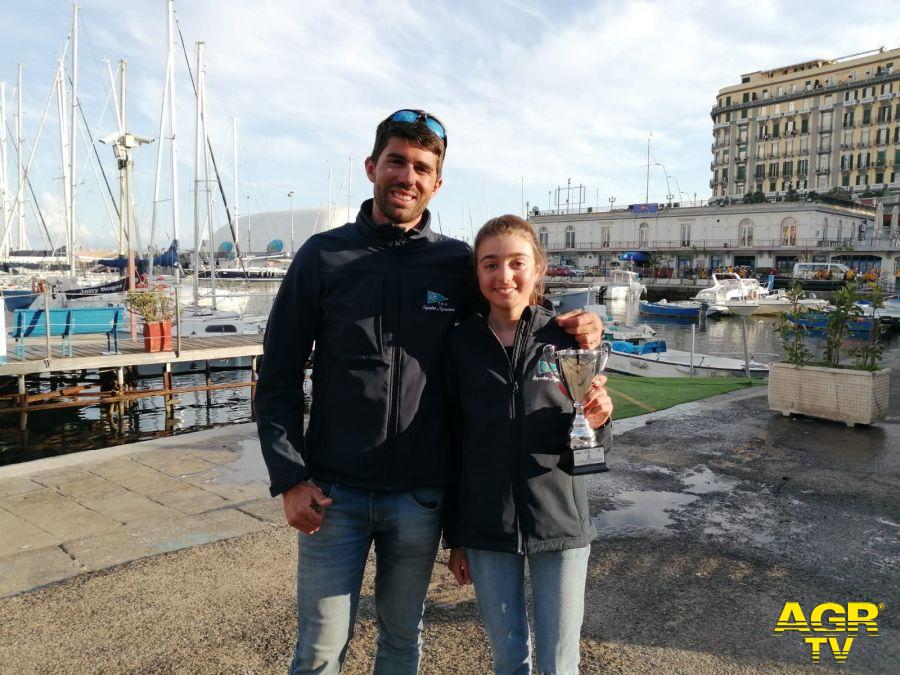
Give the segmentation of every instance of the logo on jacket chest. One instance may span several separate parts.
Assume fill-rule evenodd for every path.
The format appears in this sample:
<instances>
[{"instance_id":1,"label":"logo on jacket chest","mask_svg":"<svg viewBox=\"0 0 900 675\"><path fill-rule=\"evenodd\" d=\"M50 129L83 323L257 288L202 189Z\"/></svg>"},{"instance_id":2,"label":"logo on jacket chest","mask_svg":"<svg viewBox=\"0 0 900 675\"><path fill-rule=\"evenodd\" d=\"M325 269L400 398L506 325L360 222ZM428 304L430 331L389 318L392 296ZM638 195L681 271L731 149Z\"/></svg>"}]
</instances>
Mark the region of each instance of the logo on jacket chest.
<instances>
[{"instance_id":1,"label":"logo on jacket chest","mask_svg":"<svg viewBox=\"0 0 900 675\"><path fill-rule=\"evenodd\" d=\"M455 312L456 310L450 303L449 299L440 293L433 291L427 291L425 304L420 308L425 311L446 312Z\"/></svg>"},{"instance_id":2,"label":"logo on jacket chest","mask_svg":"<svg viewBox=\"0 0 900 675\"><path fill-rule=\"evenodd\" d=\"M557 383L561 381L558 372L556 364L549 362L543 358L538 361L537 368L537 373L532 376L532 381L539 382L543 381L548 382L553 382Z\"/></svg>"}]
</instances>

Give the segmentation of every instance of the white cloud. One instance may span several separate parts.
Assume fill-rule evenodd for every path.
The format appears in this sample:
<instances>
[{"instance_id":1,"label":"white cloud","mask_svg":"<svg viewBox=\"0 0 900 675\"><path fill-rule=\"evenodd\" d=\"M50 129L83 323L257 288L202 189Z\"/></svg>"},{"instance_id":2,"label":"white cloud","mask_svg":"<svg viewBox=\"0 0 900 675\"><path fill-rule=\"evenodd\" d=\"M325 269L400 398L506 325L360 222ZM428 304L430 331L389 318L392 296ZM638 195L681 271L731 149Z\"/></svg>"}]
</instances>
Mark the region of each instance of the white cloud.
<instances>
[{"instance_id":1,"label":"white cloud","mask_svg":"<svg viewBox=\"0 0 900 675\"><path fill-rule=\"evenodd\" d=\"M548 191L570 178L587 186L590 202L616 195L619 204L643 200L647 134L652 130L651 160L663 163L685 192L708 196L711 126L709 112L719 88L737 83L742 73L818 58L831 58L880 46L898 47L900 20L887 0L869 2L866 11L848 14L845 5L832 1L799 5L781 0L747 3L679 0L615 2L604 0L552 6L532 0L508 0L502 3L415 3L410 0L326 3L226 0L213 3L180 1L176 8L192 68L194 41L206 41L210 133L217 153L227 144L232 115L239 119L243 192L257 208L287 208L287 189L294 189L296 206L315 207L322 198L329 161L334 164L334 189L345 175L348 155L354 156L353 201L358 203L369 191L361 166L378 120L396 108L411 106L432 110L447 123L450 141L445 186L435 203L447 220L460 220L464 207L476 222L499 211L519 211L522 176L529 201L545 205ZM82 98L93 126L108 86L97 58L127 56L129 69L129 126L139 133L156 136L162 85L165 30L163 0L83 0L85 30L81 40ZM14 61L23 52L38 60L29 65L31 100L43 102L48 73L71 25L67 7L45 0L7 16L12 39L0 47L2 77L14 82ZM178 121L183 230L189 230L193 148L194 110L183 54L177 53ZM143 214L151 197L156 150L152 145L136 154ZM666 189L662 170L652 168L650 199L662 199ZM43 154L46 175L59 174L56 149ZM220 167L230 191L230 160ZM90 213L87 187L80 207ZM108 236L108 227L97 225L98 236ZM112 155L105 147L100 154L109 163ZM39 112L32 111L29 122L34 127ZM112 117L108 113L104 128L111 131ZM106 217L95 207L97 224Z\"/></svg>"}]
</instances>

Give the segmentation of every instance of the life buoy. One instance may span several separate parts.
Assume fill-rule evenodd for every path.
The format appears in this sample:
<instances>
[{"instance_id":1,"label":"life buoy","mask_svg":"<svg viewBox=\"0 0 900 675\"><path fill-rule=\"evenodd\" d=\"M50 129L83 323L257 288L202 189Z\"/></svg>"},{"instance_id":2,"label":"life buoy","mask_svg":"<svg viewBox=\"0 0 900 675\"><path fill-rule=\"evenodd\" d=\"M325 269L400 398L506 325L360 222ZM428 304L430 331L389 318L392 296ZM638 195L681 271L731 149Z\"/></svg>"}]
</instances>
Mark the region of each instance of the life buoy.
<instances>
[{"instance_id":1,"label":"life buoy","mask_svg":"<svg viewBox=\"0 0 900 675\"><path fill-rule=\"evenodd\" d=\"M752 289L749 293L749 299L753 301L754 301L758 298L758 294L756 289Z\"/></svg>"}]
</instances>

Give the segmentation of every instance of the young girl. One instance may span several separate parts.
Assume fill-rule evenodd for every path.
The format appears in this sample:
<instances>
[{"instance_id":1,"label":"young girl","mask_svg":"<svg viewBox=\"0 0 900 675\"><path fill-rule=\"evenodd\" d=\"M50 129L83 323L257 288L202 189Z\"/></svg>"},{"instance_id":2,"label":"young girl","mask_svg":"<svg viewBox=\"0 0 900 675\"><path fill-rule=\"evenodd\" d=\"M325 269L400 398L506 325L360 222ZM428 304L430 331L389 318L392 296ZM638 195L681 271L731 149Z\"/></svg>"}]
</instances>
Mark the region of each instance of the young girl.
<instances>
[{"instance_id":1,"label":"young girl","mask_svg":"<svg viewBox=\"0 0 900 675\"><path fill-rule=\"evenodd\" d=\"M458 453L459 477L448 498L445 537L451 549L450 568L459 584L474 583L480 611L492 648L495 673L530 673L530 639L525 597L525 563L527 558L533 596L537 671L577 674L589 544L595 533L590 519L583 477L572 477L559 469L560 453L567 446L573 407L561 389L555 365L542 358L546 344L560 349L577 347L572 339L553 323L553 312L540 305L546 259L531 227L521 219L508 214L487 222L474 240L478 286L487 303L486 311L472 316L455 329L448 341L446 372L454 414L454 452ZM612 405L600 379L585 411L603 446L610 448Z\"/></svg>"}]
</instances>

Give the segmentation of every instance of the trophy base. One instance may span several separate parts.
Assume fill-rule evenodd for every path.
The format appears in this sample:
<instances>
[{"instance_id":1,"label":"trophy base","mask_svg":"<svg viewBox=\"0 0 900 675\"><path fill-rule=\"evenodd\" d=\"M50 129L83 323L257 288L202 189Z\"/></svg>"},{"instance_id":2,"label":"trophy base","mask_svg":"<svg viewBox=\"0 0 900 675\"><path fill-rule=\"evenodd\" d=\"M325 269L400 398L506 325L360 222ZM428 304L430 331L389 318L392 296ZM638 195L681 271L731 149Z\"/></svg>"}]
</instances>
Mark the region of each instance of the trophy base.
<instances>
[{"instance_id":1,"label":"trophy base","mask_svg":"<svg viewBox=\"0 0 900 675\"><path fill-rule=\"evenodd\" d=\"M567 473L574 476L605 472L609 470L605 461L605 448L601 445L587 448L569 449L562 455L560 463L560 468Z\"/></svg>"}]
</instances>

